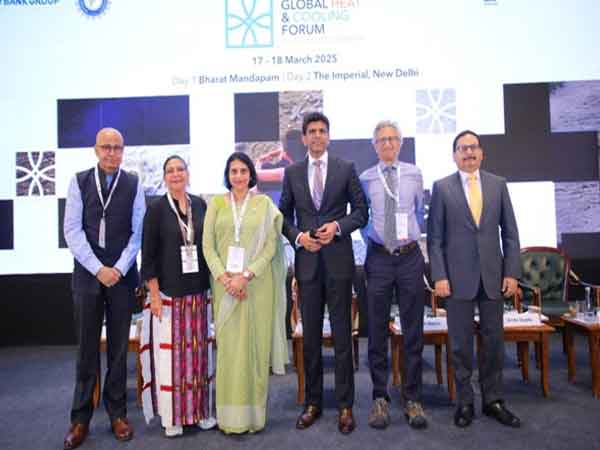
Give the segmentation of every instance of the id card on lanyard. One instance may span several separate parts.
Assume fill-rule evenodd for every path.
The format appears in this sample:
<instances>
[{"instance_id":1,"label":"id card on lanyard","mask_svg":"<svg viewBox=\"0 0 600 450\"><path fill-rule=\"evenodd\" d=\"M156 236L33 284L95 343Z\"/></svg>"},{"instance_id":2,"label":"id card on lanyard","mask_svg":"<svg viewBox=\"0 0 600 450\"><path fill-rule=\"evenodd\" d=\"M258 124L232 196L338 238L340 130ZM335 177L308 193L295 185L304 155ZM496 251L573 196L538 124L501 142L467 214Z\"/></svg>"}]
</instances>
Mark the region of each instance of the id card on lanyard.
<instances>
[{"instance_id":1,"label":"id card on lanyard","mask_svg":"<svg viewBox=\"0 0 600 450\"><path fill-rule=\"evenodd\" d=\"M397 189L395 193L393 193L387 183L379 165L377 165L377 172L386 194L395 200L396 208L395 214L396 232L396 239L400 241L407 240L408 238L408 213L400 211L400 196L399 192L400 180L400 168L396 167L397 179Z\"/></svg>"},{"instance_id":2,"label":"id card on lanyard","mask_svg":"<svg viewBox=\"0 0 600 450\"><path fill-rule=\"evenodd\" d=\"M97 189L98 196L102 207L102 215L100 221L99 227L98 246L103 249L106 248L106 212L118 183L120 177L121 169L119 168L112 187L105 203L103 198L99 175L98 166L96 166L94 173L95 181Z\"/></svg>"},{"instance_id":3,"label":"id card on lanyard","mask_svg":"<svg viewBox=\"0 0 600 450\"><path fill-rule=\"evenodd\" d=\"M187 196L187 210L186 208L187 223L182 220L178 212L172 197L168 191L167 196L170 206L174 213L175 213L182 236L184 244L180 247L181 254L182 274L195 273L199 271L197 247L194 243L194 234L192 212L191 203L191 199Z\"/></svg>"},{"instance_id":4,"label":"id card on lanyard","mask_svg":"<svg viewBox=\"0 0 600 450\"><path fill-rule=\"evenodd\" d=\"M245 249L240 244L241 225L247 206L249 200L250 192L248 192L245 197L240 210L239 216L233 195L233 193L230 193L230 200L232 211L234 226L234 245L229 246L226 267L226 271L232 273L240 273L244 271Z\"/></svg>"}]
</instances>

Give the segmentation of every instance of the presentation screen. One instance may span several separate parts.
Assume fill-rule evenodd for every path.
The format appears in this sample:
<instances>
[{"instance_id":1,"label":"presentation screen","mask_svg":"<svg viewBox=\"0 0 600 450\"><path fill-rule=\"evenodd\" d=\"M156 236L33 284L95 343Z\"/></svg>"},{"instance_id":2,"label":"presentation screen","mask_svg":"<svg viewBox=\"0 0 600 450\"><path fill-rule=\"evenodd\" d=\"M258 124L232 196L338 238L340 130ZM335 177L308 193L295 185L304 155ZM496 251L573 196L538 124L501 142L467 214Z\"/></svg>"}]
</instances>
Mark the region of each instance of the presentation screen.
<instances>
[{"instance_id":1,"label":"presentation screen","mask_svg":"<svg viewBox=\"0 0 600 450\"><path fill-rule=\"evenodd\" d=\"M124 169L137 173L149 198L165 193L162 165L167 156L178 154L189 163L191 193L209 196L224 192L223 173L226 159L235 150L247 152L258 167L258 189L278 201L284 168L307 155L301 139L302 116L308 111L322 111L330 118L331 153L353 161L359 174L378 161L372 145L373 129L379 120L396 120L404 138L400 159L418 165L424 174L425 201L429 201L432 182L457 170L452 158L452 141L457 133L468 128L480 134L484 153L483 168L507 178L523 246L577 244L581 247L600 231L600 194L598 171L600 116L600 61L596 45L600 40L600 6L597 1L437 0L223 0L131 1L103 0L0 0L0 62L0 119L2 135L0 150L0 274L66 273L72 270L73 258L65 244L62 227L68 184L75 174L97 163L93 147L98 129L109 126L119 129L125 138ZM359 253L365 249L358 232L353 236Z\"/></svg>"}]
</instances>

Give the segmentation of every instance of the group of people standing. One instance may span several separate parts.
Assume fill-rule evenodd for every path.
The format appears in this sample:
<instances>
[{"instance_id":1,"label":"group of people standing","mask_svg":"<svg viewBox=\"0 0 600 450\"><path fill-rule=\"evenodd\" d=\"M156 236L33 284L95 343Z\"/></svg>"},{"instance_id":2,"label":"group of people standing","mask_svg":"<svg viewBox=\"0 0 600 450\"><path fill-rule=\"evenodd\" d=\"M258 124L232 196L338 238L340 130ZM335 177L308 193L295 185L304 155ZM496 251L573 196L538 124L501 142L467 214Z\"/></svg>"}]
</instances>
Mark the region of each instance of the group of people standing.
<instances>
[{"instance_id":1,"label":"group of people standing","mask_svg":"<svg viewBox=\"0 0 600 450\"><path fill-rule=\"evenodd\" d=\"M368 423L376 429L389 425L387 334L392 299L397 298L404 337L406 377L403 390L405 417L412 428L426 428L427 420L421 401L425 262L418 243L423 215L423 178L417 166L398 161L403 136L395 122L383 121L376 125L372 141L380 162L358 177L352 163L329 154L329 119L320 112L305 114L301 137L308 157L285 168L281 196L278 207L267 196L256 192L257 172L246 153L236 152L228 158L223 176L228 193L214 196L209 203L187 192L189 173L185 160L175 155L164 161L163 172L167 193L146 207L139 179L121 169L124 141L119 131L107 127L98 132L95 149L99 165L76 175L69 186L64 225L65 238L76 260L72 284L79 346L71 425L64 441L64 449L76 448L86 439L93 410L92 394L99 369L99 339L104 317L107 331L107 367L102 398L117 440L130 440L134 431L126 416L126 363L129 328L138 278L135 257L142 248L141 277L148 290L141 339L144 414L147 420L158 414L167 436L182 435L184 426L218 427L225 433L257 432L265 427L269 373L281 374L288 359L285 329L285 269L282 234L295 249L295 268L303 327L306 401L295 427L308 429L322 414L323 382L321 347L324 307L328 307L335 350L335 390L339 432L349 435L357 425L353 416L354 382L351 337L352 280L355 269L351 233L360 228L368 242L366 262L369 342L368 356L373 386L373 403ZM448 321L458 390L457 427L469 426L474 415L471 377L473 305L478 305L484 337L479 371L484 411L506 425L519 426L519 420L504 405L501 394L502 356L502 295L514 294L518 274L518 234L505 180L478 169L484 156L477 134L467 131L458 135L452 146L459 172L434 184L429 216L428 241L432 275L438 295L448 298Z\"/></svg>"}]
</instances>

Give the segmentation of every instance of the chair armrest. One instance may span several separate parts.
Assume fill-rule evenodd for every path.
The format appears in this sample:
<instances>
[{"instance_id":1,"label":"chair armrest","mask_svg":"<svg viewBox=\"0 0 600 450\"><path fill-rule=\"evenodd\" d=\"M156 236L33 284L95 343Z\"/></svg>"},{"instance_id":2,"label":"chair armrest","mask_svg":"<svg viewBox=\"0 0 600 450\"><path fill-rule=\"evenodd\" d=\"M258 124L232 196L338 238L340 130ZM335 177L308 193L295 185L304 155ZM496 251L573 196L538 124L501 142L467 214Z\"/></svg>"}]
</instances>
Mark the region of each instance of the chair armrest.
<instances>
[{"instance_id":1,"label":"chair armrest","mask_svg":"<svg viewBox=\"0 0 600 450\"><path fill-rule=\"evenodd\" d=\"M522 289L525 289L532 292L533 296L533 305L537 306L541 308L542 304L542 297L540 288L529 284L519 280L518 284L521 289L519 301L519 307L515 304L517 310L521 311L522 309L521 303L523 298Z\"/></svg>"}]
</instances>

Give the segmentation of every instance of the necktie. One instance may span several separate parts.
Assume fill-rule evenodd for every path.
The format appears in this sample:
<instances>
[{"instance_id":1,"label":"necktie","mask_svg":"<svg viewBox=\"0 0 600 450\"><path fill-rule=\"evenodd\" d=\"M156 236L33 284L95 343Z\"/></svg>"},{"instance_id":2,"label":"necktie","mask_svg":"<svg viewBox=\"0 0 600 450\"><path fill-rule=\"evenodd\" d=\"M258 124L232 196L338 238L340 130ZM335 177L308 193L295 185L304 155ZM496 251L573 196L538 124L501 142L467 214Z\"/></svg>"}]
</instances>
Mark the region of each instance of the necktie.
<instances>
[{"instance_id":1,"label":"necktie","mask_svg":"<svg viewBox=\"0 0 600 450\"><path fill-rule=\"evenodd\" d=\"M107 192L109 191L113 176L111 175L107 175L105 181L105 188Z\"/></svg>"},{"instance_id":2,"label":"necktie","mask_svg":"<svg viewBox=\"0 0 600 450\"><path fill-rule=\"evenodd\" d=\"M471 173L468 177L468 184L469 206L475 223L479 226L482 210L482 196L480 188L475 175Z\"/></svg>"},{"instance_id":3,"label":"necktie","mask_svg":"<svg viewBox=\"0 0 600 450\"><path fill-rule=\"evenodd\" d=\"M313 180L313 200L316 210L320 209L321 204L323 196L323 177L321 167L323 161L317 160L313 162L314 167Z\"/></svg>"},{"instance_id":4,"label":"necktie","mask_svg":"<svg viewBox=\"0 0 600 450\"><path fill-rule=\"evenodd\" d=\"M397 246L397 241L396 237L397 233L395 216L396 210L396 200L386 193L385 195L384 212L384 245L388 250L393 251ZM397 192L396 170L392 167L387 167L384 171L385 180L391 192L393 193Z\"/></svg>"}]
</instances>

